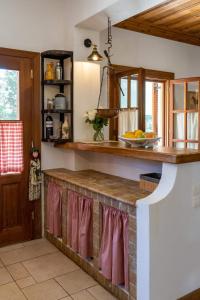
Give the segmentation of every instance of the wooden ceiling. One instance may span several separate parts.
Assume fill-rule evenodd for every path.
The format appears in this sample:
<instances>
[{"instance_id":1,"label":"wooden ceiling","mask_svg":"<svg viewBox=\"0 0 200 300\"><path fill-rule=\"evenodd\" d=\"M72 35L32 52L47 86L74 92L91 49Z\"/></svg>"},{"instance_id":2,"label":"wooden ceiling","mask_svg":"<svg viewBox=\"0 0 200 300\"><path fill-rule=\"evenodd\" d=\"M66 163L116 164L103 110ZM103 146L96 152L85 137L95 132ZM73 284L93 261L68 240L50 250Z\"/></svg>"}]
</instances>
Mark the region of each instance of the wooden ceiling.
<instances>
[{"instance_id":1,"label":"wooden ceiling","mask_svg":"<svg viewBox=\"0 0 200 300\"><path fill-rule=\"evenodd\" d=\"M170 0L172 1L167 1L157 6L125 20L115 25L116 27L130 30L147 34L177 41L200 46L200 0Z\"/></svg>"}]
</instances>

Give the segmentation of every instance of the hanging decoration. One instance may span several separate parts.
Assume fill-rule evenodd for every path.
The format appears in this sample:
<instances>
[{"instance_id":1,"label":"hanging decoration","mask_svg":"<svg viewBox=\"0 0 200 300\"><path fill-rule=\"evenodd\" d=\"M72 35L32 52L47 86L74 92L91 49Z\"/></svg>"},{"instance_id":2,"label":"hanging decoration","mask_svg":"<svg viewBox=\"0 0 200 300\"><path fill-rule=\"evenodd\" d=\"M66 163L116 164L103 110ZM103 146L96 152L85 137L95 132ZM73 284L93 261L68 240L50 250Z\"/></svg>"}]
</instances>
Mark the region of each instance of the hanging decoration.
<instances>
[{"instance_id":1,"label":"hanging decoration","mask_svg":"<svg viewBox=\"0 0 200 300\"><path fill-rule=\"evenodd\" d=\"M104 50L104 54L107 59L107 65L104 66L102 72L100 87L100 91L98 100L97 109L97 114L99 117L106 118L112 118L117 116L119 112L119 108L110 108L104 109L106 108L100 108L101 96L102 94L103 84L105 76L106 74L106 78L107 82L111 74L115 72L111 62L111 58L112 54L111 55L112 43L112 38L111 25L111 21L109 17L108 20L108 30L107 41L106 45L108 45L107 50ZM122 94L124 95L123 91L119 83L118 84L118 85ZM109 87L107 90L107 93L109 93Z\"/></svg>"},{"instance_id":2,"label":"hanging decoration","mask_svg":"<svg viewBox=\"0 0 200 300\"><path fill-rule=\"evenodd\" d=\"M39 150L36 148L32 146L32 150L31 151L32 157L30 161L30 165L29 184L29 200L31 201L40 199L41 193L41 167L39 155Z\"/></svg>"}]
</instances>

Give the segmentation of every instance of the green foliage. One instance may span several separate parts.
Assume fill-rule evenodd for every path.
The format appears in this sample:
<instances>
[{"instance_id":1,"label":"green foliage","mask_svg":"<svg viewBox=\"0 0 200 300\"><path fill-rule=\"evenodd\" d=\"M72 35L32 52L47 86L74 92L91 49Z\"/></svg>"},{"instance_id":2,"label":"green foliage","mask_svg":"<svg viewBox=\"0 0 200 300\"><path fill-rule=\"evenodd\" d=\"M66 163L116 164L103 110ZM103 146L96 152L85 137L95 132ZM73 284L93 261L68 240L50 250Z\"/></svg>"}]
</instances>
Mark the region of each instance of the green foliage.
<instances>
[{"instance_id":1,"label":"green foliage","mask_svg":"<svg viewBox=\"0 0 200 300\"><path fill-rule=\"evenodd\" d=\"M0 73L0 120L16 120L18 116L17 109L17 85L18 75L16 71L8 70L2 70L1 68Z\"/></svg>"},{"instance_id":2,"label":"green foliage","mask_svg":"<svg viewBox=\"0 0 200 300\"><path fill-rule=\"evenodd\" d=\"M86 123L92 124L93 125L93 129L96 131L97 131L103 128L104 126L108 126L108 119L100 117L96 115L94 120L90 121L92 120L86 119Z\"/></svg>"}]
</instances>

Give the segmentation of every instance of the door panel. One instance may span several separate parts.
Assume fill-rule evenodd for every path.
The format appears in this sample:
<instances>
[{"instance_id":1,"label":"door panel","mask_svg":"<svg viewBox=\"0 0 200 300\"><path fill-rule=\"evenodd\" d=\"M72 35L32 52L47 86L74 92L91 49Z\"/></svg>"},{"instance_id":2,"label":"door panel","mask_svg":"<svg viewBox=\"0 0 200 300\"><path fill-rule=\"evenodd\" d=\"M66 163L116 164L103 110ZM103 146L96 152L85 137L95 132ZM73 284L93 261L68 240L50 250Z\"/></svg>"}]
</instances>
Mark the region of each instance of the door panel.
<instances>
[{"instance_id":1,"label":"door panel","mask_svg":"<svg viewBox=\"0 0 200 300\"><path fill-rule=\"evenodd\" d=\"M19 110L18 119L23 122L23 145L24 167L24 171L20 174L9 174L0 176L0 245L4 245L25 240L31 239L32 235L31 220L31 206L28 200L28 190L29 168L30 154L32 139L32 115L33 93L33 80L31 79L32 59L28 58L11 57L4 55L0 55L0 70L3 69L14 70L19 71L19 104ZM1 98L0 101L4 101Z\"/></svg>"}]
</instances>

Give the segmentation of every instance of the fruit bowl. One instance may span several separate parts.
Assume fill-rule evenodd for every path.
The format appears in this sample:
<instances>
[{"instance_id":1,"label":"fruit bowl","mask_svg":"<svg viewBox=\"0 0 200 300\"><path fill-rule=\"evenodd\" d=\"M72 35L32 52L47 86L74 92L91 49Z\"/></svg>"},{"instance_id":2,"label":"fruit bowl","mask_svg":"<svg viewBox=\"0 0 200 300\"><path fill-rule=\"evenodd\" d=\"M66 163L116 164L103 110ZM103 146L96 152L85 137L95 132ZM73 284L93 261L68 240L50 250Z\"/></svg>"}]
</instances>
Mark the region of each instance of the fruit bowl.
<instances>
[{"instance_id":1,"label":"fruit bowl","mask_svg":"<svg viewBox=\"0 0 200 300\"><path fill-rule=\"evenodd\" d=\"M157 142L161 139L160 137L150 138L128 138L121 136L118 137L120 141L124 142L131 145L133 147L139 147L152 148L155 144Z\"/></svg>"}]
</instances>

